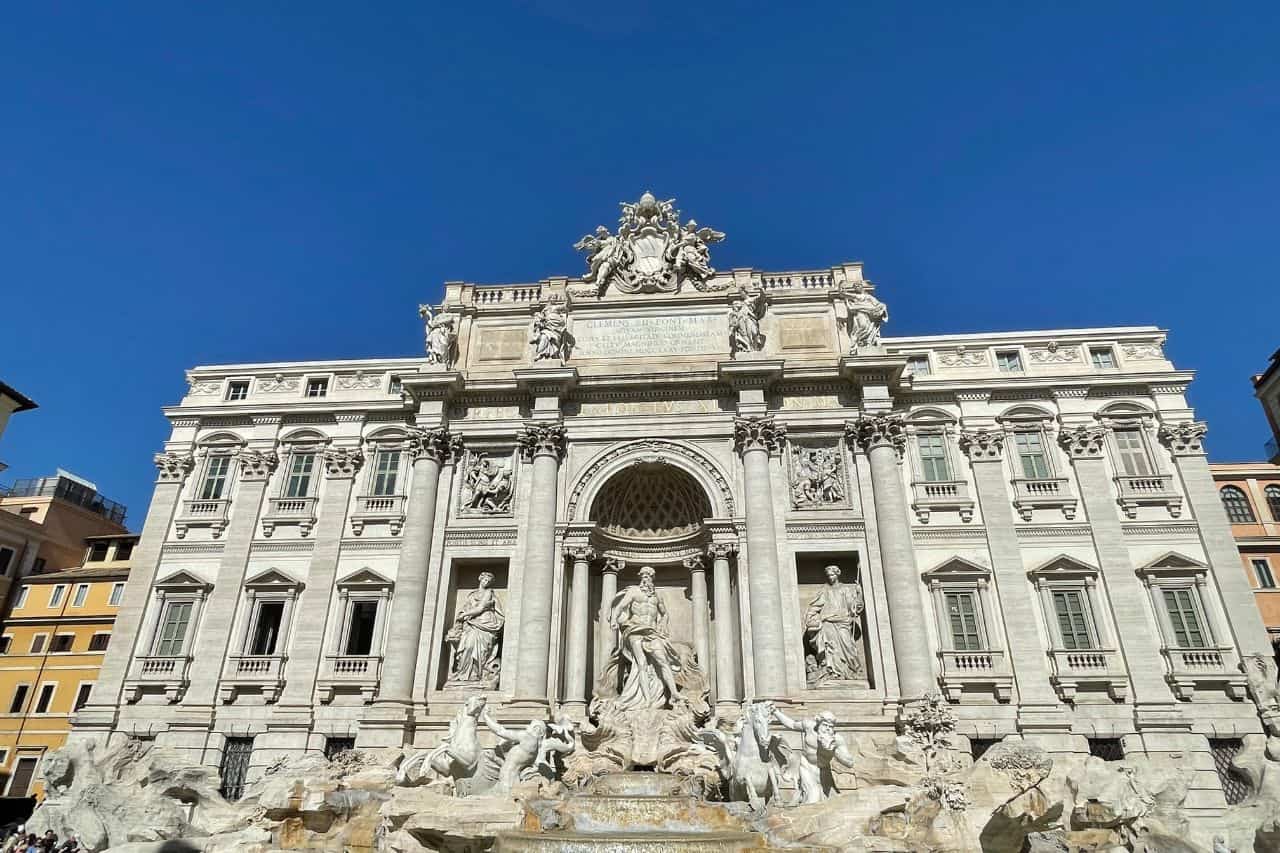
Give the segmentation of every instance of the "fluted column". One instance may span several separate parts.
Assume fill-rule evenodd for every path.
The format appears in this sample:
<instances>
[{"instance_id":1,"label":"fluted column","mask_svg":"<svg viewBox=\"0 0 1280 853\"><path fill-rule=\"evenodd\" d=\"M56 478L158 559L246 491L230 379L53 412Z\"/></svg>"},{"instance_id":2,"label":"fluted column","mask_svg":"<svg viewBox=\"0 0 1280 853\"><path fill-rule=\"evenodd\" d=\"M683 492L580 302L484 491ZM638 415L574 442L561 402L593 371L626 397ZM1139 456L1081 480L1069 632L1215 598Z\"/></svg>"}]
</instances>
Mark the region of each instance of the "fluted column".
<instances>
[{"instance_id":1,"label":"fluted column","mask_svg":"<svg viewBox=\"0 0 1280 853\"><path fill-rule=\"evenodd\" d=\"M684 559L683 564L690 571L690 588L694 639L699 665L705 676L709 674L711 667L708 601L705 562L703 555L694 555Z\"/></svg>"},{"instance_id":2,"label":"fluted column","mask_svg":"<svg viewBox=\"0 0 1280 853\"><path fill-rule=\"evenodd\" d=\"M559 464L564 451L565 435L563 425L558 422L532 422L525 427L519 438L522 453L532 460L531 485L525 535L527 544L522 572L522 603L514 698L545 704L547 699L552 615L552 597L556 563L555 546L555 527Z\"/></svg>"},{"instance_id":3,"label":"fluted column","mask_svg":"<svg viewBox=\"0 0 1280 853\"><path fill-rule=\"evenodd\" d=\"M275 450L242 449L237 455L239 481L234 494L231 519L226 532L226 540L214 585L204 609L191 666L191 683L183 702L193 706L213 705L223 667L230 651L231 629L243 590L243 584L251 547L269 480L279 461Z\"/></svg>"},{"instance_id":4,"label":"fluted column","mask_svg":"<svg viewBox=\"0 0 1280 853\"><path fill-rule=\"evenodd\" d=\"M737 548L733 544L717 543L709 548L713 563L713 594L715 613L716 683L716 706L736 706L739 698L737 694L736 659L734 648L737 639L734 629L733 606L732 602L730 558Z\"/></svg>"},{"instance_id":5,"label":"fluted column","mask_svg":"<svg viewBox=\"0 0 1280 853\"><path fill-rule=\"evenodd\" d=\"M611 603L617 594L619 573L625 569L625 561L615 558L609 558L605 560L602 573L600 611L598 617L598 623L600 635L600 649L599 668L604 668L616 647L616 635L609 623Z\"/></svg>"},{"instance_id":6,"label":"fluted column","mask_svg":"<svg viewBox=\"0 0 1280 853\"><path fill-rule=\"evenodd\" d=\"M788 694L782 608L770 471L770 453L777 449L785 433L785 428L775 424L771 415L735 419L735 442L743 460L745 485L745 517L749 566L748 590L752 636L752 665L755 678L755 694L763 698L782 698Z\"/></svg>"},{"instance_id":7,"label":"fluted column","mask_svg":"<svg viewBox=\"0 0 1280 853\"><path fill-rule=\"evenodd\" d=\"M412 693L420 640L423 635L432 543L441 470L446 459L457 453L461 442L443 426L410 429L407 444L413 467L412 479L387 630L379 695L374 705L374 714L405 722L413 701Z\"/></svg>"},{"instance_id":8,"label":"fluted column","mask_svg":"<svg viewBox=\"0 0 1280 853\"><path fill-rule=\"evenodd\" d=\"M323 653L328 611L338 566L339 552L355 478L364 461L363 453L357 447L330 447L322 455L326 484L317 515L316 536L309 568L297 611L305 616L299 620L291 642L285 672L285 686L278 710L283 714L291 706L305 707L309 712L314 700L315 686Z\"/></svg>"},{"instance_id":9,"label":"fluted column","mask_svg":"<svg viewBox=\"0 0 1280 853\"><path fill-rule=\"evenodd\" d=\"M916 563L905 495L898 467L907 440L901 415L864 415L859 421L846 423L846 437L867 454L871 471L873 498L894 653L902 698L913 701L937 689L925 626L926 622L920 592L921 581Z\"/></svg>"},{"instance_id":10,"label":"fluted column","mask_svg":"<svg viewBox=\"0 0 1280 853\"><path fill-rule=\"evenodd\" d=\"M162 452L154 456L158 474L152 498L131 563L132 568L113 628L113 640L108 646L89 702L75 715L76 731L82 734L107 732L113 727L124 680L138 643L147 641L141 637L142 622L157 570L163 545L177 508L185 480L195 463L191 453Z\"/></svg>"},{"instance_id":11,"label":"fluted column","mask_svg":"<svg viewBox=\"0 0 1280 853\"><path fill-rule=\"evenodd\" d=\"M566 667L565 705L569 710L579 713L585 712L586 702L588 647L590 634L589 595L590 562L596 558L596 552L588 546L580 545L566 549L566 554L572 561L572 569L569 616L569 637Z\"/></svg>"}]
</instances>

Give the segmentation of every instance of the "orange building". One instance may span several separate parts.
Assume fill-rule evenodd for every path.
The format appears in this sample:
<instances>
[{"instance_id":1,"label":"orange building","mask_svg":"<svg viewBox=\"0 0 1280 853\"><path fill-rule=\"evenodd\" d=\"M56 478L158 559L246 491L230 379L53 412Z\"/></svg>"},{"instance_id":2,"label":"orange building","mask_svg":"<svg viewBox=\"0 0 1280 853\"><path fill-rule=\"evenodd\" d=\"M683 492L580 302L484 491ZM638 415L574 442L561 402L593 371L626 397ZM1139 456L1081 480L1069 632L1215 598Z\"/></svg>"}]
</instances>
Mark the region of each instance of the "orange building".
<instances>
[{"instance_id":1,"label":"orange building","mask_svg":"<svg viewBox=\"0 0 1280 853\"><path fill-rule=\"evenodd\" d=\"M109 643L128 574L136 533L89 537L81 565L68 570L32 575L16 580L9 612L0 631L0 793L7 799L42 795L42 785L36 778L43 755L63 745L74 713L87 702Z\"/></svg>"},{"instance_id":2,"label":"orange building","mask_svg":"<svg viewBox=\"0 0 1280 853\"><path fill-rule=\"evenodd\" d=\"M1228 515L1246 574L1254 588L1256 601L1274 645L1280 647L1280 465L1258 462L1244 463L1213 463L1211 468L1223 505Z\"/></svg>"}]
</instances>

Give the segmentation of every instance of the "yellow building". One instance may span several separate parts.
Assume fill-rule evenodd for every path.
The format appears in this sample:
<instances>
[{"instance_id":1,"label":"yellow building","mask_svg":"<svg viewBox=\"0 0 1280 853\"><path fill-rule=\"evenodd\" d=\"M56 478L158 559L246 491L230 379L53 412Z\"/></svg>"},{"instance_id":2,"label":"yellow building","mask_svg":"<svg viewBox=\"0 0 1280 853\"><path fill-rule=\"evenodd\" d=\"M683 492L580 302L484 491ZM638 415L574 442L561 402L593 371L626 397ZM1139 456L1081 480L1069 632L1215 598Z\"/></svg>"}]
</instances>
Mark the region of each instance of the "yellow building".
<instances>
[{"instance_id":1,"label":"yellow building","mask_svg":"<svg viewBox=\"0 0 1280 853\"><path fill-rule=\"evenodd\" d=\"M0 630L0 794L7 798L41 796L41 783L35 780L43 755L64 743L73 713L87 702L107 648L129 571L131 554L138 538L135 533L88 537L82 565L72 569L24 577L15 581L10 610Z\"/></svg>"}]
</instances>

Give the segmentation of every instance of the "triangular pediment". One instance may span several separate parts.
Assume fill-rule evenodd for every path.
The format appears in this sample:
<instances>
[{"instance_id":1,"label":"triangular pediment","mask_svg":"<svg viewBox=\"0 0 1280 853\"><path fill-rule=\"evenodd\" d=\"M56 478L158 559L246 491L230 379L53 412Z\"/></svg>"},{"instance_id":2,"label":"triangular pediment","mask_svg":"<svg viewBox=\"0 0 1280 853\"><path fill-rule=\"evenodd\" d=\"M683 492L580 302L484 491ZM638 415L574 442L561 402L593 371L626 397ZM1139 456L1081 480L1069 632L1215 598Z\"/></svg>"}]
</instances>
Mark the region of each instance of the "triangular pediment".
<instances>
[{"instance_id":1,"label":"triangular pediment","mask_svg":"<svg viewBox=\"0 0 1280 853\"><path fill-rule=\"evenodd\" d=\"M264 588L292 588L301 586L299 581L280 570L272 567L246 580L244 584L247 587Z\"/></svg>"},{"instance_id":2,"label":"triangular pediment","mask_svg":"<svg viewBox=\"0 0 1280 853\"><path fill-rule=\"evenodd\" d=\"M1171 551L1165 553L1138 569L1139 574L1158 574L1162 573L1183 574L1204 572L1209 567L1203 562L1177 552Z\"/></svg>"},{"instance_id":3,"label":"triangular pediment","mask_svg":"<svg viewBox=\"0 0 1280 853\"><path fill-rule=\"evenodd\" d=\"M161 588L172 588L176 587L191 588L207 588L212 586L207 580L187 570L179 570L156 582L154 587Z\"/></svg>"},{"instance_id":4,"label":"triangular pediment","mask_svg":"<svg viewBox=\"0 0 1280 853\"><path fill-rule=\"evenodd\" d=\"M339 580L337 586L342 587L389 587L394 584L391 580L367 567L364 567Z\"/></svg>"},{"instance_id":5,"label":"triangular pediment","mask_svg":"<svg viewBox=\"0 0 1280 853\"><path fill-rule=\"evenodd\" d=\"M930 580L941 580L980 577L989 577L991 573L990 569L965 558L957 556L953 556L940 564L930 569L923 574L924 578Z\"/></svg>"},{"instance_id":6,"label":"triangular pediment","mask_svg":"<svg viewBox=\"0 0 1280 853\"><path fill-rule=\"evenodd\" d=\"M1056 556L1029 571L1029 576L1042 578L1092 576L1097 576L1099 569L1071 555L1063 553Z\"/></svg>"}]
</instances>

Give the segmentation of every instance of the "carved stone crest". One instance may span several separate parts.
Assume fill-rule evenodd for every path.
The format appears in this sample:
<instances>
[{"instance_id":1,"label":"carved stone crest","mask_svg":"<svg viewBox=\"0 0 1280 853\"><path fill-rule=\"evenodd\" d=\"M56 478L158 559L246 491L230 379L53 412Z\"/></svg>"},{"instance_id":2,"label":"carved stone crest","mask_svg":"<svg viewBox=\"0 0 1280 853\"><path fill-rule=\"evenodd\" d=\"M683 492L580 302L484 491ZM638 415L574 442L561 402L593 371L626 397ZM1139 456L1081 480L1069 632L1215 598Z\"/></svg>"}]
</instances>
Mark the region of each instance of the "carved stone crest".
<instances>
[{"instance_id":1,"label":"carved stone crest","mask_svg":"<svg viewBox=\"0 0 1280 853\"><path fill-rule=\"evenodd\" d=\"M621 203L622 213L616 235L601 226L575 244L574 248L587 254L588 272L582 280L595 284L601 296L612 286L622 293L678 292L687 281L699 290L720 289L709 286L716 271L710 266L708 246L723 239L724 233L698 225L694 219L682 224L673 199L660 201L646 191L636 203Z\"/></svg>"},{"instance_id":2,"label":"carved stone crest","mask_svg":"<svg viewBox=\"0 0 1280 853\"><path fill-rule=\"evenodd\" d=\"M502 514L510 512L512 499L512 470L509 458L504 462L487 455L477 453L471 455L468 461L462 492L462 509L463 513Z\"/></svg>"}]
</instances>

